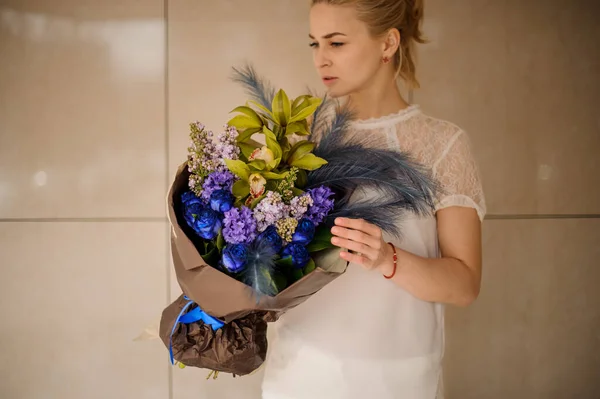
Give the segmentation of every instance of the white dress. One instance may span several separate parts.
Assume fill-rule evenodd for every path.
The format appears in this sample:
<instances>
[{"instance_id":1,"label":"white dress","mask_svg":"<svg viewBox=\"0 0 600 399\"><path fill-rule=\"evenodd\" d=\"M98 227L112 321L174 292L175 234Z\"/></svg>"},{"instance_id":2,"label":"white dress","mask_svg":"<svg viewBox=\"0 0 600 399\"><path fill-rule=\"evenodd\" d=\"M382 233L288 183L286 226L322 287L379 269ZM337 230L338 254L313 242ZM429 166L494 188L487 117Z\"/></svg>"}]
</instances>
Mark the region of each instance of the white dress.
<instances>
[{"instance_id":1,"label":"white dress","mask_svg":"<svg viewBox=\"0 0 600 399\"><path fill-rule=\"evenodd\" d=\"M275 330L275 336L270 339L262 386L262 399L397 399L431 399L443 397L441 363L444 350L444 305L420 300L388 280L384 279L380 273L363 269L360 265L350 264L346 272L302 304L282 316L278 322L270 324L269 328ZM386 117L353 122L354 134L368 134L383 145L408 151L420 162L431 169L446 193L436 200L436 209L452 206L474 207L482 221L486 211L485 203L477 166L471 154L469 139L465 132L453 124L426 116L416 104ZM440 257L435 216L420 218L408 215L401 222L403 234L401 240L384 237L398 247L424 257Z\"/></svg>"}]
</instances>

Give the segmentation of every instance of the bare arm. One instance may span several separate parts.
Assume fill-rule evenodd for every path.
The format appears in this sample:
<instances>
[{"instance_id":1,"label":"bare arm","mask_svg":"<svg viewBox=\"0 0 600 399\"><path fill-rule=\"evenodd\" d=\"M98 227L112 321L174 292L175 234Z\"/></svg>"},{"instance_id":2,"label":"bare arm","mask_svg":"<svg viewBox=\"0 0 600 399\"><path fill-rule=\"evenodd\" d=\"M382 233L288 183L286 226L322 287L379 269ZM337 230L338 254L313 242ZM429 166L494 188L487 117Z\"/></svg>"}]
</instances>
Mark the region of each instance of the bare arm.
<instances>
[{"instance_id":1,"label":"bare arm","mask_svg":"<svg viewBox=\"0 0 600 399\"><path fill-rule=\"evenodd\" d=\"M481 258L481 224L475 210L471 208L451 207L437 211L439 242L442 258L425 258L397 249L398 261L397 272L392 280L415 296L425 301L438 302L462 306L467 306L477 298L480 288L482 263ZM393 262L384 262L381 266L382 272L387 275L391 274Z\"/></svg>"},{"instance_id":2,"label":"bare arm","mask_svg":"<svg viewBox=\"0 0 600 399\"><path fill-rule=\"evenodd\" d=\"M481 223L474 208L450 207L437 211L438 236L442 258L425 258L396 248L398 258L396 274L390 281L405 289L416 297L425 301L445 303L460 306L467 306L475 300L479 293L481 277ZM342 252L340 256L351 262L357 263L386 275L391 275L393 268L393 252L391 247L382 240L380 229L362 220L340 219L332 230L334 236L333 243L341 247L353 250L361 254Z\"/></svg>"}]
</instances>

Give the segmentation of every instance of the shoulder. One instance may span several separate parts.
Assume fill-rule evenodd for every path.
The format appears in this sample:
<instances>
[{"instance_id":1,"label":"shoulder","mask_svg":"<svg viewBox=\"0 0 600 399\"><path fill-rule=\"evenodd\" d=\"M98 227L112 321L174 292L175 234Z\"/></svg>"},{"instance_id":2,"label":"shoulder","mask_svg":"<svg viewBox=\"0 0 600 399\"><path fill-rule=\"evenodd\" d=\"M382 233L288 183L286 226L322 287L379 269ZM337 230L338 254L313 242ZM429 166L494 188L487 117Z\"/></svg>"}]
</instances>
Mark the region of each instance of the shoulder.
<instances>
[{"instance_id":1,"label":"shoulder","mask_svg":"<svg viewBox=\"0 0 600 399\"><path fill-rule=\"evenodd\" d=\"M422 131L426 134L426 138L438 142L442 149L446 149L458 140L463 141L469 141L466 131L458 125L450 121L432 116L421 111L416 117L417 122L422 125Z\"/></svg>"},{"instance_id":2,"label":"shoulder","mask_svg":"<svg viewBox=\"0 0 600 399\"><path fill-rule=\"evenodd\" d=\"M450 155L456 154L468 155L470 147L470 138L464 129L451 121L435 117L428 114L419 108L419 111L403 123L397 125L397 130L399 142L402 143L422 161L428 166L432 168L435 173L437 167L444 159Z\"/></svg>"}]
</instances>

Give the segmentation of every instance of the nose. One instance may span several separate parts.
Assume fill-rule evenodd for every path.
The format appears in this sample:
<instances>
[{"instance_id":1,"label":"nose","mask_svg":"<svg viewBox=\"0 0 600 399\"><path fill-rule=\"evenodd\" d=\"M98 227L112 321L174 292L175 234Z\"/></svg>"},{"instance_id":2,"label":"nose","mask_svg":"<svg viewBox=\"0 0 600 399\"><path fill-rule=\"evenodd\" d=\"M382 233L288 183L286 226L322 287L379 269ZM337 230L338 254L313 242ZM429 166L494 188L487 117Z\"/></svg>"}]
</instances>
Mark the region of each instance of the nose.
<instances>
[{"instance_id":1,"label":"nose","mask_svg":"<svg viewBox=\"0 0 600 399\"><path fill-rule=\"evenodd\" d=\"M314 54L313 54L315 67L318 69L329 66L331 65L331 61L328 56L326 52L320 48L316 48L318 49L315 49Z\"/></svg>"}]
</instances>

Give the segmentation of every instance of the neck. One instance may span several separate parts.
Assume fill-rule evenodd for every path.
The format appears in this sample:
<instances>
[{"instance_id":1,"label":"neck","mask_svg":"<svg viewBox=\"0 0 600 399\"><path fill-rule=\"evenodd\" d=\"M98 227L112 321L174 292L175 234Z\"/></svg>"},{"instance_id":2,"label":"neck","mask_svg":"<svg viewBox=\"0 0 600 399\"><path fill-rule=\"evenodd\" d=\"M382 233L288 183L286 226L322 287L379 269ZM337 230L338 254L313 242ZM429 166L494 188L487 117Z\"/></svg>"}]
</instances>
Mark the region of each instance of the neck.
<instances>
[{"instance_id":1,"label":"neck","mask_svg":"<svg viewBox=\"0 0 600 399\"><path fill-rule=\"evenodd\" d=\"M395 81L392 80L389 74L381 74L385 76L375 76L373 81L369 82L364 89L354 92L348 96L348 102L354 112L357 119L379 118L387 115L395 113L410 106L402 97Z\"/></svg>"}]
</instances>

